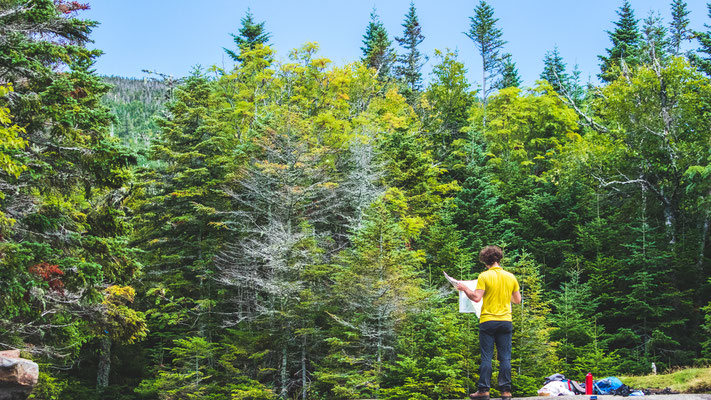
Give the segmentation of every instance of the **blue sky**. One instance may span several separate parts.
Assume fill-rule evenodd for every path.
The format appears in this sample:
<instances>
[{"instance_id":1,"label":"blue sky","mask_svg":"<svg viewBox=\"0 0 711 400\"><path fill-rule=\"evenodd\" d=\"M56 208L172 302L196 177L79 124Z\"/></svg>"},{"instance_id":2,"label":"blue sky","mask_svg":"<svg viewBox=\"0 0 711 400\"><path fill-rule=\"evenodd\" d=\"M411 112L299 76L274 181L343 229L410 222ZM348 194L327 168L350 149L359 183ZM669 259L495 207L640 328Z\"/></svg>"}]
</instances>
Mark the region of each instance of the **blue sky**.
<instances>
[{"instance_id":1,"label":"blue sky","mask_svg":"<svg viewBox=\"0 0 711 400\"><path fill-rule=\"evenodd\" d=\"M142 68L183 77L196 65L209 66L214 64L229 67L232 61L224 55L222 47L234 47L229 33L236 32L248 6L258 21L266 21L266 29L272 34L271 43L277 52L277 59L286 60L288 51L309 41L319 42L321 49L320 54L339 65L360 59L362 39L373 6L392 37L402 35L402 22L409 6L409 0L352 1L334 0L199 0L89 0L91 9L80 16L101 22L93 34L94 46L106 52L95 65L99 74L142 77ZM512 53L525 85L531 86L541 73L544 54L557 45L570 70L577 62L585 80L599 72L597 56L611 45L606 30L613 30L621 0L490 0L507 43L503 51ZM420 0L415 3L425 39L421 46L423 53L433 56L434 49L456 49L469 71L468 77L475 85L479 83L481 63L472 42L462 33L468 29L477 1L441 0ZM630 0L638 19L643 19L652 11L659 11L667 24L670 18L670 0ZM704 23L711 24L704 0L687 0L692 29L705 30ZM428 73L435 61L432 57L422 72ZM697 45L686 43L687 49Z\"/></svg>"}]
</instances>

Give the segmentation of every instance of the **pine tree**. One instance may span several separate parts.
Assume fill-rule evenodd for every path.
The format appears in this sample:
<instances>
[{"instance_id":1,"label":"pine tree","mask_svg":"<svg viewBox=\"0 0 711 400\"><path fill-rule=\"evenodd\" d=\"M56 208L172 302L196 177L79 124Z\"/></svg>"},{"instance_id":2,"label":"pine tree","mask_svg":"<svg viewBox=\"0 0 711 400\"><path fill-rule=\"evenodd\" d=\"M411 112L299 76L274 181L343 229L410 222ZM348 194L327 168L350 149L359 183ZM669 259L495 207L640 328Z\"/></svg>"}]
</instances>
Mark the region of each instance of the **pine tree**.
<instances>
[{"instance_id":1,"label":"pine tree","mask_svg":"<svg viewBox=\"0 0 711 400\"><path fill-rule=\"evenodd\" d=\"M500 80L496 84L496 89L504 89L510 87L518 87L522 84L522 80L516 67L516 63L512 59L512 55L507 53L502 57L501 68L501 76Z\"/></svg>"},{"instance_id":2,"label":"pine tree","mask_svg":"<svg viewBox=\"0 0 711 400\"><path fill-rule=\"evenodd\" d=\"M711 76L711 25L707 24L703 24L707 28L707 32L694 31L693 35L699 42L699 47L697 50L697 55L692 53L690 57L693 64L708 76ZM711 18L711 3L707 3L708 13L708 17Z\"/></svg>"},{"instance_id":3,"label":"pine tree","mask_svg":"<svg viewBox=\"0 0 711 400\"><path fill-rule=\"evenodd\" d=\"M412 237L408 232L407 220L402 213L403 200L402 191L392 189L366 209L362 226L352 237L353 245L339 256L331 274L333 282L331 300L338 311L330 316L338 323L329 331L330 337L327 342L332 348L317 374L322 380L322 389L329 398L357 398L363 396L377 397L385 374L385 366L394 356L393 352L397 337L397 330L421 299L420 280L417 271L423 260L422 251L413 250L409 244Z\"/></svg>"},{"instance_id":4,"label":"pine tree","mask_svg":"<svg viewBox=\"0 0 711 400\"><path fill-rule=\"evenodd\" d=\"M597 303L592 294L590 284L582 281L582 272L579 266L575 265L567 274L569 280L565 281L560 290L555 292L555 296L552 304L554 308L551 319L556 329L551 334L551 339L559 343L557 350L557 356L564 362L562 371L566 376L571 376L573 362L578 356L583 355L587 345L592 341L590 334L594 326L594 319ZM573 260L576 264L580 260Z\"/></svg>"},{"instance_id":5,"label":"pine tree","mask_svg":"<svg viewBox=\"0 0 711 400\"><path fill-rule=\"evenodd\" d=\"M466 134L461 131L468 123L468 111L475 100L475 96L466 77L466 70L463 63L457 60L457 54L452 52L443 53L437 50L435 54L441 61L433 67L432 80L426 91L425 96L431 108L429 112L424 119L425 130L429 133L434 149L434 156L437 161L444 161L447 169L452 174L464 167Z\"/></svg>"},{"instance_id":6,"label":"pine tree","mask_svg":"<svg viewBox=\"0 0 711 400\"><path fill-rule=\"evenodd\" d=\"M374 69L381 80L385 80L390 77L392 67L396 59L396 55L395 51L392 47L392 41L389 39L388 34L375 9L373 9L370 15L371 19L366 29L366 32L363 37L363 46L361 49L363 53L362 62L368 67Z\"/></svg>"},{"instance_id":7,"label":"pine tree","mask_svg":"<svg viewBox=\"0 0 711 400\"><path fill-rule=\"evenodd\" d=\"M86 48L96 22L77 17L88 6L77 2L40 0L30 1L0 1L0 73L4 95L10 86L14 91L9 101L0 105L0 200L0 284L4 289L0 320L3 342L19 348L32 347L39 361L71 365L83 351L98 354L96 385L101 389L109 383L111 340L138 340L145 333L141 328L144 317L124 304L113 303L107 287L129 284L140 268L127 237L131 229L127 201L135 156L110 136L109 128L114 118L100 100L111 88L95 73L94 64L101 51Z\"/></svg>"},{"instance_id":8,"label":"pine tree","mask_svg":"<svg viewBox=\"0 0 711 400\"><path fill-rule=\"evenodd\" d=\"M642 42L640 48L640 61L643 63L653 65L655 60L663 64L667 61L669 57L670 43L667 37L667 30L662 23L662 19L659 13L650 12L647 18L644 18L642 30Z\"/></svg>"},{"instance_id":9,"label":"pine tree","mask_svg":"<svg viewBox=\"0 0 711 400\"><path fill-rule=\"evenodd\" d=\"M405 84L405 96L410 105L415 105L415 100L422 88L422 75L420 71L427 57L422 55L417 46L422 43L424 37L421 33L421 28L416 13L414 2L411 2L409 10L402 25L404 27L403 36L395 38L399 45L407 51L396 59L399 64L396 68L396 76L400 78Z\"/></svg>"},{"instance_id":10,"label":"pine tree","mask_svg":"<svg viewBox=\"0 0 711 400\"><path fill-rule=\"evenodd\" d=\"M515 386L514 390L523 395L534 395L538 388L540 376L547 376L558 370L557 362L554 350L549 338L551 328L547 318L550 313L550 302L546 299L540 267L529 254L522 252L511 257L511 266L505 268L514 274L518 280L523 301L520 305L512 305L512 316L514 329L512 341L512 380Z\"/></svg>"},{"instance_id":11,"label":"pine tree","mask_svg":"<svg viewBox=\"0 0 711 400\"><path fill-rule=\"evenodd\" d=\"M672 10L671 12L672 18L669 31L671 36L669 46L670 44L671 54L677 56L681 54L681 46L683 42L690 39L689 20L688 16L690 12L687 8L687 3L683 0L672 0L671 6Z\"/></svg>"},{"instance_id":12,"label":"pine tree","mask_svg":"<svg viewBox=\"0 0 711 400\"><path fill-rule=\"evenodd\" d=\"M607 31L612 43L612 48L606 50L607 56L597 56L601 62L601 74L598 76L606 82L612 82L620 73L615 71L616 68L622 68L622 62L629 68L638 64L639 60L640 34L638 27L638 21L635 17L634 12L628 0L624 0L623 4L617 12L619 20L613 24L617 25L613 32Z\"/></svg>"},{"instance_id":13,"label":"pine tree","mask_svg":"<svg viewBox=\"0 0 711 400\"><path fill-rule=\"evenodd\" d=\"M495 89L493 85L487 86L487 82L495 80L500 71L501 56L499 54L500 51L507 42L502 39L503 33L496 25L498 18L494 18L494 9L483 0L481 0L479 4L475 9L475 14L471 19L470 30L464 34L473 41L480 54L482 61L482 89L481 93L483 105L485 109L489 94ZM486 116L484 113L484 121L486 121Z\"/></svg>"},{"instance_id":14,"label":"pine tree","mask_svg":"<svg viewBox=\"0 0 711 400\"><path fill-rule=\"evenodd\" d=\"M555 91L562 94L563 93L569 91L570 79L566 71L566 65L556 46L555 46L552 52L547 50L543 61L544 65L544 69L539 78L549 82Z\"/></svg>"},{"instance_id":15,"label":"pine tree","mask_svg":"<svg viewBox=\"0 0 711 400\"><path fill-rule=\"evenodd\" d=\"M239 34L229 34L231 35L236 46L235 50L223 48L229 57L235 62L240 61L240 53L247 49L253 49L258 45L267 45L270 38L271 34L264 29L265 22L255 23L254 17L249 8L248 9L245 16L241 20L241 26L238 30Z\"/></svg>"},{"instance_id":16,"label":"pine tree","mask_svg":"<svg viewBox=\"0 0 711 400\"><path fill-rule=\"evenodd\" d=\"M141 243L144 256L143 261L147 275L143 282L143 302L148 311L150 328L154 333L145 347L148 355L162 361L165 352L171 352L181 339L193 336L205 339L217 333L216 326L217 320L212 312L216 302L217 286L215 282L217 271L214 258L218 250L226 241L225 216L217 212L227 208L228 201L223 187L227 170L226 159L217 155L230 145L215 124L216 101L212 94L212 85L200 71L196 71L175 91L174 100L167 106L168 116L157 120L162 133L152 146L150 155L151 167L140 171L140 184L135 201L136 217L133 222L136 228L135 240ZM163 370L170 363L167 359L156 364L153 371L155 378L145 378L143 385L149 385L160 380ZM215 362L213 356L208 363Z\"/></svg>"}]
</instances>

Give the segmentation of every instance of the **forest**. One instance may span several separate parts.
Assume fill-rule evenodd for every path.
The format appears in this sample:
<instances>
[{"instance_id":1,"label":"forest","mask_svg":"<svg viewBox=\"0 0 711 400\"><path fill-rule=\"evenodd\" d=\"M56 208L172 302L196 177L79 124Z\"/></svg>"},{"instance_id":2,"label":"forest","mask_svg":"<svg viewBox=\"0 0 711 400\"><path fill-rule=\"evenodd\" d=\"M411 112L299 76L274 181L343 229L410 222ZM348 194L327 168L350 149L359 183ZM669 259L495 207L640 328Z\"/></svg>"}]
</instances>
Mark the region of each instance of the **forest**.
<instances>
[{"instance_id":1,"label":"forest","mask_svg":"<svg viewBox=\"0 0 711 400\"><path fill-rule=\"evenodd\" d=\"M513 307L513 391L516 396L534 395L546 376L557 372L584 382L584 375L646 374L654 362L659 370L711 364L711 3L707 15L691 15L684 0L670 0L669 8L640 19L628 1L621 0L609 39L595 82L583 82L579 69L568 65L556 47L546 53L539 81L525 88L491 3L473 2L466 33L480 57L479 81L468 81L465 61L449 48L425 55L420 48L428 27L420 25L415 2L404 11L401 32L387 32L375 9L364 25L361 59L337 66L312 41L282 57L270 47L269 21L247 12L231 34L235 44L224 51L235 67L197 68L185 78L152 73L145 80L100 76L93 67L102 50L90 46L96 22L81 17L88 4L64 0L0 0L0 350L17 349L40 365L40 377L31 399L213 399L444 399L464 397L477 387L479 356L476 317L458 312L457 297L442 272L459 279L475 279L484 269L477 256L483 246L494 244L504 248L503 267L518 277L524 302ZM689 29L691 18L706 23L704 32ZM433 66L430 75L422 72L426 58Z\"/></svg>"}]
</instances>

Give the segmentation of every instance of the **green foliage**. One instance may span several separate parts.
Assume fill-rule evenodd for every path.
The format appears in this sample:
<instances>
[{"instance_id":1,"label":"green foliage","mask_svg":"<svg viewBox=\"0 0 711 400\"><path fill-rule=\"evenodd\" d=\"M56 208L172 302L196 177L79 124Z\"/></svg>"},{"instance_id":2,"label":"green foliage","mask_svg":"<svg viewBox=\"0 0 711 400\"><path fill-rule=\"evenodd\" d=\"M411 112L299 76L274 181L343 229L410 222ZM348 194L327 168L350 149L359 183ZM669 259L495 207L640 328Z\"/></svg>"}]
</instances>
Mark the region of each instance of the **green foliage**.
<instances>
[{"instance_id":1,"label":"green foliage","mask_svg":"<svg viewBox=\"0 0 711 400\"><path fill-rule=\"evenodd\" d=\"M457 60L457 54L449 51L443 52L437 50L434 55L441 61L433 67L432 74L433 78L428 86L425 94L426 104L423 124L433 146L435 159L445 163L446 169L451 173L461 170L465 164L465 152L466 136L461 130L468 125L468 111L474 102L475 98L465 74L466 70L463 63Z\"/></svg>"},{"instance_id":2,"label":"green foliage","mask_svg":"<svg viewBox=\"0 0 711 400\"><path fill-rule=\"evenodd\" d=\"M242 52L248 51L254 49L259 45L266 46L270 38L271 34L266 31L264 26L266 22L255 22L254 17L249 8L248 9L245 15L241 20L241 26L238 30L239 34L229 34L231 35L236 46L236 50L234 50L223 48L227 55L235 62L242 61Z\"/></svg>"},{"instance_id":3,"label":"green foliage","mask_svg":"<svg viewBox=\"0 0 711 400\"><path fill-rule=\"evenodd\" d=\"M571 269L568 275L569 280L564 282L560 290L556 292L552 304L555 309L551 319L555 328L551 333L551 339L557 342L556 355L562 363L562 372L567 376L576 376L573 372L573 361L580 357L589 357L589 345L593 342L592 334L597 327L593 326L597 304L592 295L590 284L581 282L582 271L578 269ZM607 349L599 348L600 353ZM600 346L596 345L596 352Z\"/></svg>"},{"instance_id":4,"label":"green foliage","mask_svg":"<svg viewBox=\"0 0 711 400\"><path fill-rule=\"evenodd\" d=\"M361 49L363 53L362 61L364 65L375 70L378 77L382 80L387 80L390 76L392 67L395 61L397 56L392 46L392 42L389 38L388 33L374 8L370 15L370 20L363 38ZM417 33L413 33L416 42L418 39ZM414 7L412 11L414 14Z\"/></svg>"},{"instance_id":5,"label":"green foliage","mask_svg":"<svg viewBox=\"0 0 711 400\"><path fill-rule=\"evenodd\" d=\"M110 282L124 286L129 284L139 269L134 253L126 238L130 233L125 203L136 157L108 134L113 117L100 101L109 88L93 71L93 64L100 51L85 48L95 22L75 18L75 13L86 8L83 4L38 0L30 2L13 1L0 3L3 37L0 43L0 73L9 86L3 86L3 95L12 87L12 100L2 107L2 149L3 169L11 169L0 176L3 218L16 221L9 229L4 223L0 245L0 285L6 288L0 318L5 345L32 348L40 362L58 364L63 367L72 365L83 351L93 346L98 335L102 290ZM56 397L64 383L46 377L44 397Z\"/></svg>"},{"instance_id":6,"label":"green foliage","mask_svg":"<svg viewBox=\"0 0 711 400\"><path fill-rule=\"evenodd\" d=\"M494 87L494 85L487 86L487 81L496 77L499 72L501 60L499 52L507 42L502 39L503 33L497 26L498 18L494 18L494 11L492 6L481 0L475 9L475 15L470 18L470 27L469 31L464 33L474 42L482 61L482 98L485 105L489 95Z\"/></svg>"},{"instance_id":7,"label":"green foliage","mask_svg":"<svg viewBox=\"0 0 711 400\"><path fill-rule=\"evenodd\" d=\"M690 60L700 71L704 72L707 76L711 76L711 26L707 24L703 24L707 28L707 32L693 31L693 37L697 39L700 47L698 48L697 52L690 55ZM707 4L709 18L711 18L711 4Z\"/></svg>"},{"instance_id":8,"label":"green foliage","mask_svg":"<svg viewBox=\"0 0 711 400\"><path fill-rule=\"evenodd\" d=\"M522 88L512 54L500 54L505 43L491 5L479 2L467 33L483 57L482 91L474 91L455 52L437 52L430 82L422 89L422 34L414 3L410 4L398 42L406 51L397 59L384 25L374 10L363 41L363 61L337 67L318 53L318 44L308 42L279 62L268 45L269 35L248 9L229 55L238 63L232 68L198 69L187 78L143 81L96 77L91 68L100 51L84 48L95 22L74 18L83 5L64 1L0 2L0 71L7 83L0 87L0 285L0 323L3 345L31 349L43 368L35 399L199 399L440 399L466 396L475 387L478 354L476 320L457 312L456 296L442 277L442 271L470 280L481 270L475 256L484 245L497 244L507 251L503 264L520 281L524 304L514 306L513 384L516 396L535 395L544 377L558 371L581 381L588 371L598 376L646 372L653 361L662 369L710 359L711 283L708 279L711 184L709 141L711 82L702 74L704 49L688 61L678 57L688 24L685 2L673 1L670 35L654 13L640 27L628 1L619 10L611 48L601 59L604 85L582 87L578 68L569 73L557 49L547 53L541 82L532 88Z\"/></svg>"},{"instance_id":9,"label":"green foliage","mask_svg":"<svg viewBox=\"0 0 711 400\"><path fill-rule=\"evenodd\" d=\"M556 92L563 93L569 90L569 77L566 71L566 65L556 46L551 53L547 51L543 61L544 63L544 69L540 76L540 79L545 80L549 83Z\"/></svg>"},{"instance_id":10,"label":"green foliage","mask_svg":"<svg viewBox=\"0 0 711 400\"><path fill-rule=\"evenodd\" d=\"M614 23L616 27L612 32L607 31L613 46L607 50L607 56L598 56L601 62L601 73L598 77L607 82L614 81L619 75L620 68L631 68L639 63L639 50L641 37L638 26L638 21L635 17L634 12L628 0L625 0L617 12L619 20Z\"/></svg>"},{"instance_id":11,"label":"green foliage","mask_svg":"<svg viewBox=\"0 0 711 400\"><path fill-rule=\"evenodd\" d=\"M688 16L690 12L687 8L687 3L683 0L672 0L671 5L671 14L672 18L669 24L670 26L670 44L671 53L676 56L680 55L681 51L681 44L685 41L690 39L691 33L689 26L690 22Z\"/></svg>"},{"instance_id":12,"label":"green foliage","mask_svg":"<svg viewBox=\"0 0 711 400\"><path fill-rule=\"evenodd\" d=\"M102 103L109 108L116 118L111 124L111 135L120 138L122 144L139 154L139 165L145 164L147 154L151 141L155 139L159 129L155 120L163 111L174 82L169 76L164 82L154 79L135 79L116 77L104 77L104 81L112 85L111 89L102 99Z\"/></svg>"},{"instance_id":13,"label":"green foliage","mask_svg":"<svg viewBox=\"0 0 711 400\"><path fill-rule=\"evenodd\" d=\"M402 37L395 38L399 45L403 47L407 52L397 57L398 64L395 69L396 76L402 80L405 85L404 92L409 104L414 106L418 95L421 90L422 80L422 75L420 71L423 65L427 61L427 57L423 55L417 47L425 39L421 33L421 29L416 12L414 2L411 2L408 12L402 25L404 29Z\"/></svg>"},{"instance_id":14,"label":"green foliage","mask_svg":"<svg viewBox=\"0 0 711 400\"><path fill-rule=\"evenodd\" d=\"M498 89L504 89L510 87L518 87L522 84L522 80L519 74L515 63L512 59L512 55L507 53L502 57L501 72L501 76L500 80L496 83L495 87Z\"/></svg>"},{"instance_id":15,"label":"green foliage","mask_svg":"<svg viewBox=\"0 0 711 400\"><path fill-rule=\"evenodd\" d=\"M464 320L471 316L458 314L453 306L445 304L451 299L430 297L426 300L426 306L419 312L410 316L405 322L399 336L397 348L398 355L396 360L389 365L384 385L388 387L381 390L381 397L387 399L409 399L414 398L433 399L461 397L467 395L467 389L476 385L471 374L476 368L472 358L477 347L476 338L476 326L468 321L463 330Z\"/></svg>"},{"instance_id":16,"label":"green foliage","mask_svg":"<svg viewBox=\"0 0 711 400\"><path fill-rule=\"evenodd\" d=\"M19 135L24 133L24 129L12 123L10 112L9 108L4 107L0 107L0 146L1 144L0 153L0 170L9 175L17 177L26 167L20 165L12 159L12 151L21 149L25 147L28 143ZM0 98L4 97L13 91L12 85L4 85L0 87Z\"/></svg>"}]
</instances>

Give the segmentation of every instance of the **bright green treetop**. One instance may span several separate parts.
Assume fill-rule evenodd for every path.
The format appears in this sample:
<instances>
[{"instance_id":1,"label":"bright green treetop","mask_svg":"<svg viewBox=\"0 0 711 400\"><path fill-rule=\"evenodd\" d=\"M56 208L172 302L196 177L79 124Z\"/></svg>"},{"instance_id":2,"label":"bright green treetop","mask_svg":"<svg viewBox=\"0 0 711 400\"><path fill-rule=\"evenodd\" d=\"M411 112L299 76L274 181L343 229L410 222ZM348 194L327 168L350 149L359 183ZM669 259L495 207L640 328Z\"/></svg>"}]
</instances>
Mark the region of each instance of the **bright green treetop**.
<instances>
[{"instance_id":1,"label":"bright green treetop","mask_svg":"<svg viewBox=\"0 0 711 400\"><path fill-rule=\"evenodd\" d=\"M601 73L599 76L605 81L609 82L615 79L616 73L612 71L613 67L621 68L622 61L629 67L637 65L639 57L639 49L641 36L638 27L638 19L635 18L634 11L628 0L625 0L623 4L617 12L619 20L614 23L616 27L614 31L607 31L612 43L612 48L606 49L607 56L598 56L601 62Z\"/></svg>"},{"instance_id":2,"label":"bright green treetop","mask_svg":"<svg viewBox=\"0 0 711 400\"><path fill-rule=\"evenodd\" d=\"M671 5L671 10L672 20L670 23L670 47L672 55L679 55L681 50L681 44L686 40L690 39L689 20L688 16L690 12L687 8L687 3L683 0L672 0Z\"/></svg>"},{"instance_id":3,"label":"bright green treetop","mask_svg":"<svg viewBox=\"0 0 711 400\"><path fill-rule=\"evenodd\" d=\"M264 27L265 23L264 21L258 23L254 21L254 17L250 10L248 9L245 16L241 20L241 26L238 30L239 34L230 34L237 48L236 50L224 49L228 56L234 60L232 61L240 61L240 53L245 49L252 49L259 44L263 45L267 45L271 35Z\"/></svg>"},{"instance_id":4,"label":"bright green treetop","mask_svg":"<svg viewBox=\"0 0 711 400\"><path fill-rule=\"evenodd\" d=\"M389 39L388 34L374 8L370 15L371 20L368 24L362 41L363 45L361 48L363 55L362 61L366 66L375 70L379 77L385 78L390 76L391 70L396 58L396 54L392 46L392 41Z\"/></svg>"},{"instance_id":5,"label":"bright green treetop","mask_svg":"<svg viewBox=\"0 0 711 400\"><path fill-rule=\"evenodd\" d=\"M494 8L482 0L475 9L475 15L469 18L471 22L469 31L465 33L474 43L481 57L482 65L482 98L485 104L489 94L494 90L493 85L487 86L487 82L495 78L499 71L501 58L499 53L506 43L502 38L503 34L500 28L497 27L498 18L494 18Z\"/></svg>"},{"instance_id":6,"label":"bright green treetop","mask_svg":"<svg viewBox=\"0 0 711 400\"><path fill-rule=\"evenodd\" d=\"M414 103L415 94L421 90L422 80L422 75L420 71L427 57L422 54L417 47L425 39L421 32L421 27L416 12L414 2L411 2L409 10L402 25L404 29L402 37L395 38L399 45L405 49L405 53L397 57L396 75L403 80L406 86L405 94L410 104Z\"/></svg>"}]
</instances>

